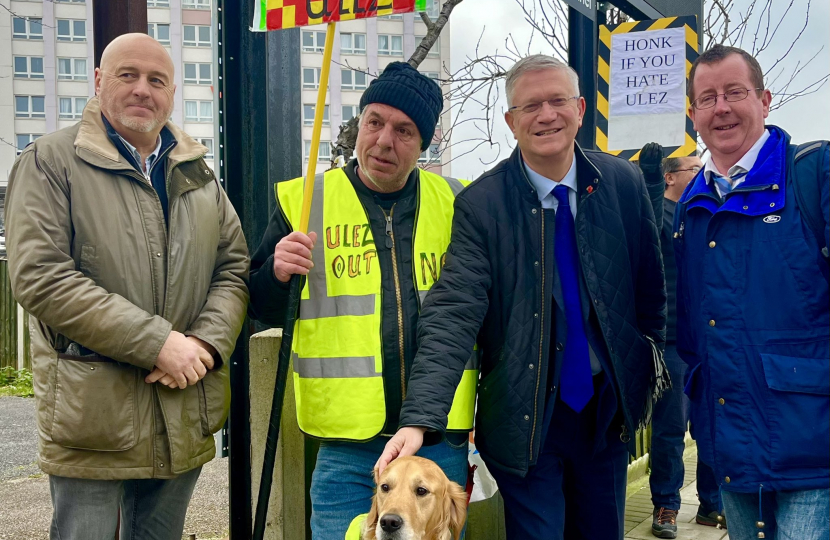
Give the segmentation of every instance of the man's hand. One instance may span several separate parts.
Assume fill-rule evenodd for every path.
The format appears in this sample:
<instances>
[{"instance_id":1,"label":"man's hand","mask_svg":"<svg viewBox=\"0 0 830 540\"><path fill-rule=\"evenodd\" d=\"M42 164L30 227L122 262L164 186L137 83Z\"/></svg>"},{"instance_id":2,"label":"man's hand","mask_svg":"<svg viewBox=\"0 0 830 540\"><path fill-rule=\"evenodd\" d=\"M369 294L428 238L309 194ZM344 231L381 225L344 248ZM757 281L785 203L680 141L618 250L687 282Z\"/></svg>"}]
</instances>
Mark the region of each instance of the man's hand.
<instances>
[{"instance_id":1,"label":"man's hand","mask_svg":"<svg viewBox=\"0 0 830 540\"><path fill-rule=\"evenodd\" d=\"M311 251L317 239L317 235L314 231L306 235L298 231L294 231L285 237L276 245L274 253L274 274L277 279L284 283L288 282L293 274L307 275L310 269L314 266L311 257Z\"/></svg>"},{"instance_id":2,"label":"man's hand","mask_svg":"<svg viewBox=\"0 0 830 540\"><path fill-rule=\"evenodd\" d=\"M663 158L663 148L657 143L648 143L641 150L638 164L643 173L645 178L648 183L658 183L662 182L662 177L661 166Z\"/></svg>"},{"instance_id":3,"label":"man's hand","mask_svg":"<svg viewBox=\"0 0 830 540\"><path fill-rule=\"evenodd\" d=\"M405 427L400 429L390 440L386 445L382 454L376 463L374 468L378 478L388 464L396 458L414 455L421 447L423 443L423 435L427 429L423 427Z\"/></svg>"},{"instance_id":4,"label":"man's hand","mask_svg":"<svg viewBox=\"0 0 830 540\"><path fill-rule=\"evenodd\" d=\"M194 385L205 376L208 369L212 369L214 364L213 357L203 345L209 345L194 337L186 337L177 331L172 331L165 342L157 359L154 370L145 379L145 383L152 383L159 382L173 388L183 389L189 385Z\"/></svg>"}]
</instances>

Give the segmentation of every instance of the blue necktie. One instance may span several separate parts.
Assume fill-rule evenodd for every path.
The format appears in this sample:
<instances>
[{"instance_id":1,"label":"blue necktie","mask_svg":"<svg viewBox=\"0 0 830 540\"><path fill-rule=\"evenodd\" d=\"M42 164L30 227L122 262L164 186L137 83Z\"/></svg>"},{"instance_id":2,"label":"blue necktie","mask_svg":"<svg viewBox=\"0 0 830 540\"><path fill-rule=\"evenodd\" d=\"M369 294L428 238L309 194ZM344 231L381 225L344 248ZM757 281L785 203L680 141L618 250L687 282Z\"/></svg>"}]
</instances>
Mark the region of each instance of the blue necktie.
<instances>
[{"instance_id":1,"label":"blue necktie","mask_svg":"<svg viewBox=\"0 0 830 540\"><path fill-rule=\"evenodd\" d=\"M734 188L734 182L746 175L746 172L740 172L730 177L731 182L721 175L713 172L712 177L714 181L720 189L720 193L722 193L723 197L730 193Z\"/></svg>"},{"instance_id":2,"label":"blue necktie","mask_svg":"<svg viewBox=\"0 0 830 540\"><path fill-rule=\"evenodd\" d=\"M566 339L561 369L560 386L561 400L576 412L580 412L590 400L594 392L587 337L585 331L579 289L579 265L574 222L569 203L569 188L563 185L558 185L552 191L559 204L555 216L555 259L560 278L567 329Z\"/></svg>"}]
</instances>

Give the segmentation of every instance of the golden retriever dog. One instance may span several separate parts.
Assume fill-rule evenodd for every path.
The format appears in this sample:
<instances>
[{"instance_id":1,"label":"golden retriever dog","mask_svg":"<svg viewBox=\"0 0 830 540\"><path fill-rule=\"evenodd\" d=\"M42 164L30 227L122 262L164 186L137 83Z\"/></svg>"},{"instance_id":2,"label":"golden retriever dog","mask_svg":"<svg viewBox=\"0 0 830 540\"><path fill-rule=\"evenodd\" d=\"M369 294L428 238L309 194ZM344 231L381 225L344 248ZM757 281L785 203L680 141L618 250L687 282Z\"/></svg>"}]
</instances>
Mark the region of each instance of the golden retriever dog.
<instances>
[{"instance_id":1,"label":"golden retriever dog","mask_svg":"<svg viewBox=\"0 0 830 540\"><path fill-rule=\"evenodd\" d=\"M371 508L363 527L363 540L459 540L467 517L467 494L458 484L449 480L439 466L430 460L415 456L397 458L384 470L380 478L375 478L377 488Z\"/></svg>"}]
</instances>

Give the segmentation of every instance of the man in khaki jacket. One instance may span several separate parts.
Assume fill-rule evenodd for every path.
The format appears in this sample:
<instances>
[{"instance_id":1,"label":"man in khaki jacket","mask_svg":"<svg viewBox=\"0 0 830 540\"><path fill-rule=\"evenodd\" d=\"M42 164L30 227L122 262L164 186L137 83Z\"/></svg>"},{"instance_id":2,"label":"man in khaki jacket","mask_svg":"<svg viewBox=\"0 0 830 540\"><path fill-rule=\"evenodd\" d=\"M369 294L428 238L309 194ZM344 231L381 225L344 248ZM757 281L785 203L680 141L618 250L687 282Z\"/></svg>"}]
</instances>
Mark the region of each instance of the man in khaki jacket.
<instances>
[{"instance_id":1,"label":"man in khaki jacket","mask_svg":"<svg viewBox=\"0 0 830 540\"><path fill-rule=\"evenodd\" d=\"M39 465L49 475L53 507L51 539L111 540L115 536L120 512L120 539L180 539L188 503L202 465L215 456L213 433L223 425L229 405L228 362L245 315L249 258L238 216L202 158L207 150L169 122L175 89L173 63L163 47L145 34L127 34L108 45L95 75L96 97L89 102L78 124L43 137L23 151L10 174L7 205L8 250L12 285L16 299L33 316L32 348L39 433Z\"/></svg>"}]
</instances>

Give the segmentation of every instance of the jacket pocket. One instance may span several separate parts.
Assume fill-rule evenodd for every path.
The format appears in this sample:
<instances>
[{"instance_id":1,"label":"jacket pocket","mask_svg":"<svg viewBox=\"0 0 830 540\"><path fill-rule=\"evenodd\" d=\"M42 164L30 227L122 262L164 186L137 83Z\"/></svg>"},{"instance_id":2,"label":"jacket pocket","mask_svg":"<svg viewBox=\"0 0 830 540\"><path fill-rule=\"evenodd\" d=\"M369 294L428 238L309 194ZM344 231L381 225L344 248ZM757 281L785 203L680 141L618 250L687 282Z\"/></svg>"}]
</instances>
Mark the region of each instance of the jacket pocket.
<instances>
[{"instance_id":1,"label":"jacket pocket","mask_svg":"<svg viewBox=\"0 0 830 540\"><path fill-rule=\"evenodd\" d=\"M59 355L57 365L55 403L51 434L52 442L68 448L102 451L121 451L130 449L136 444L138 427L135 402L137 378L136 370L99 356L75 356Z\"/></svg>"},{"instance_id":2,"label":"jacket pocket","mask_svg":"<svg viewBox=\"0 0 830 540\"><path fill-rule=\"evenodd\" d=\"M507 363L502 349L497 356L496 364L490 372L480 380L479 385L477 415L475 428L477 436L484 437L497 427L497 420L510 414L504 403L500 403L507 395L508 382L505 373Z\"/></svg>"},{"instance_id":3,"label":"jacket pocket","mask_svg":"<svg viewBox=\"0 0 830 540\"><path fill-rule=\"evenodd\" d=\"M761 353L765 379L771 396L768 402L770 425L771 467L776 470L795 468L826 467L830 459L830 448L827 443L830 438L830 363L827 358L805 358Z\"/></svg>"},{"instance_id":4,"label":"jacket pocket","mask_svg":"<svg viewBox=\"0 0 830 540\"><path fill-rule=\"evenodd\" d=\"M209 436L218 431L224 424L229 412L230 400L228 369L227 365L223 365L219 370L208 372L204 378L198 383L201 427L202 435Z\"/></svg>"}]
</instances>

